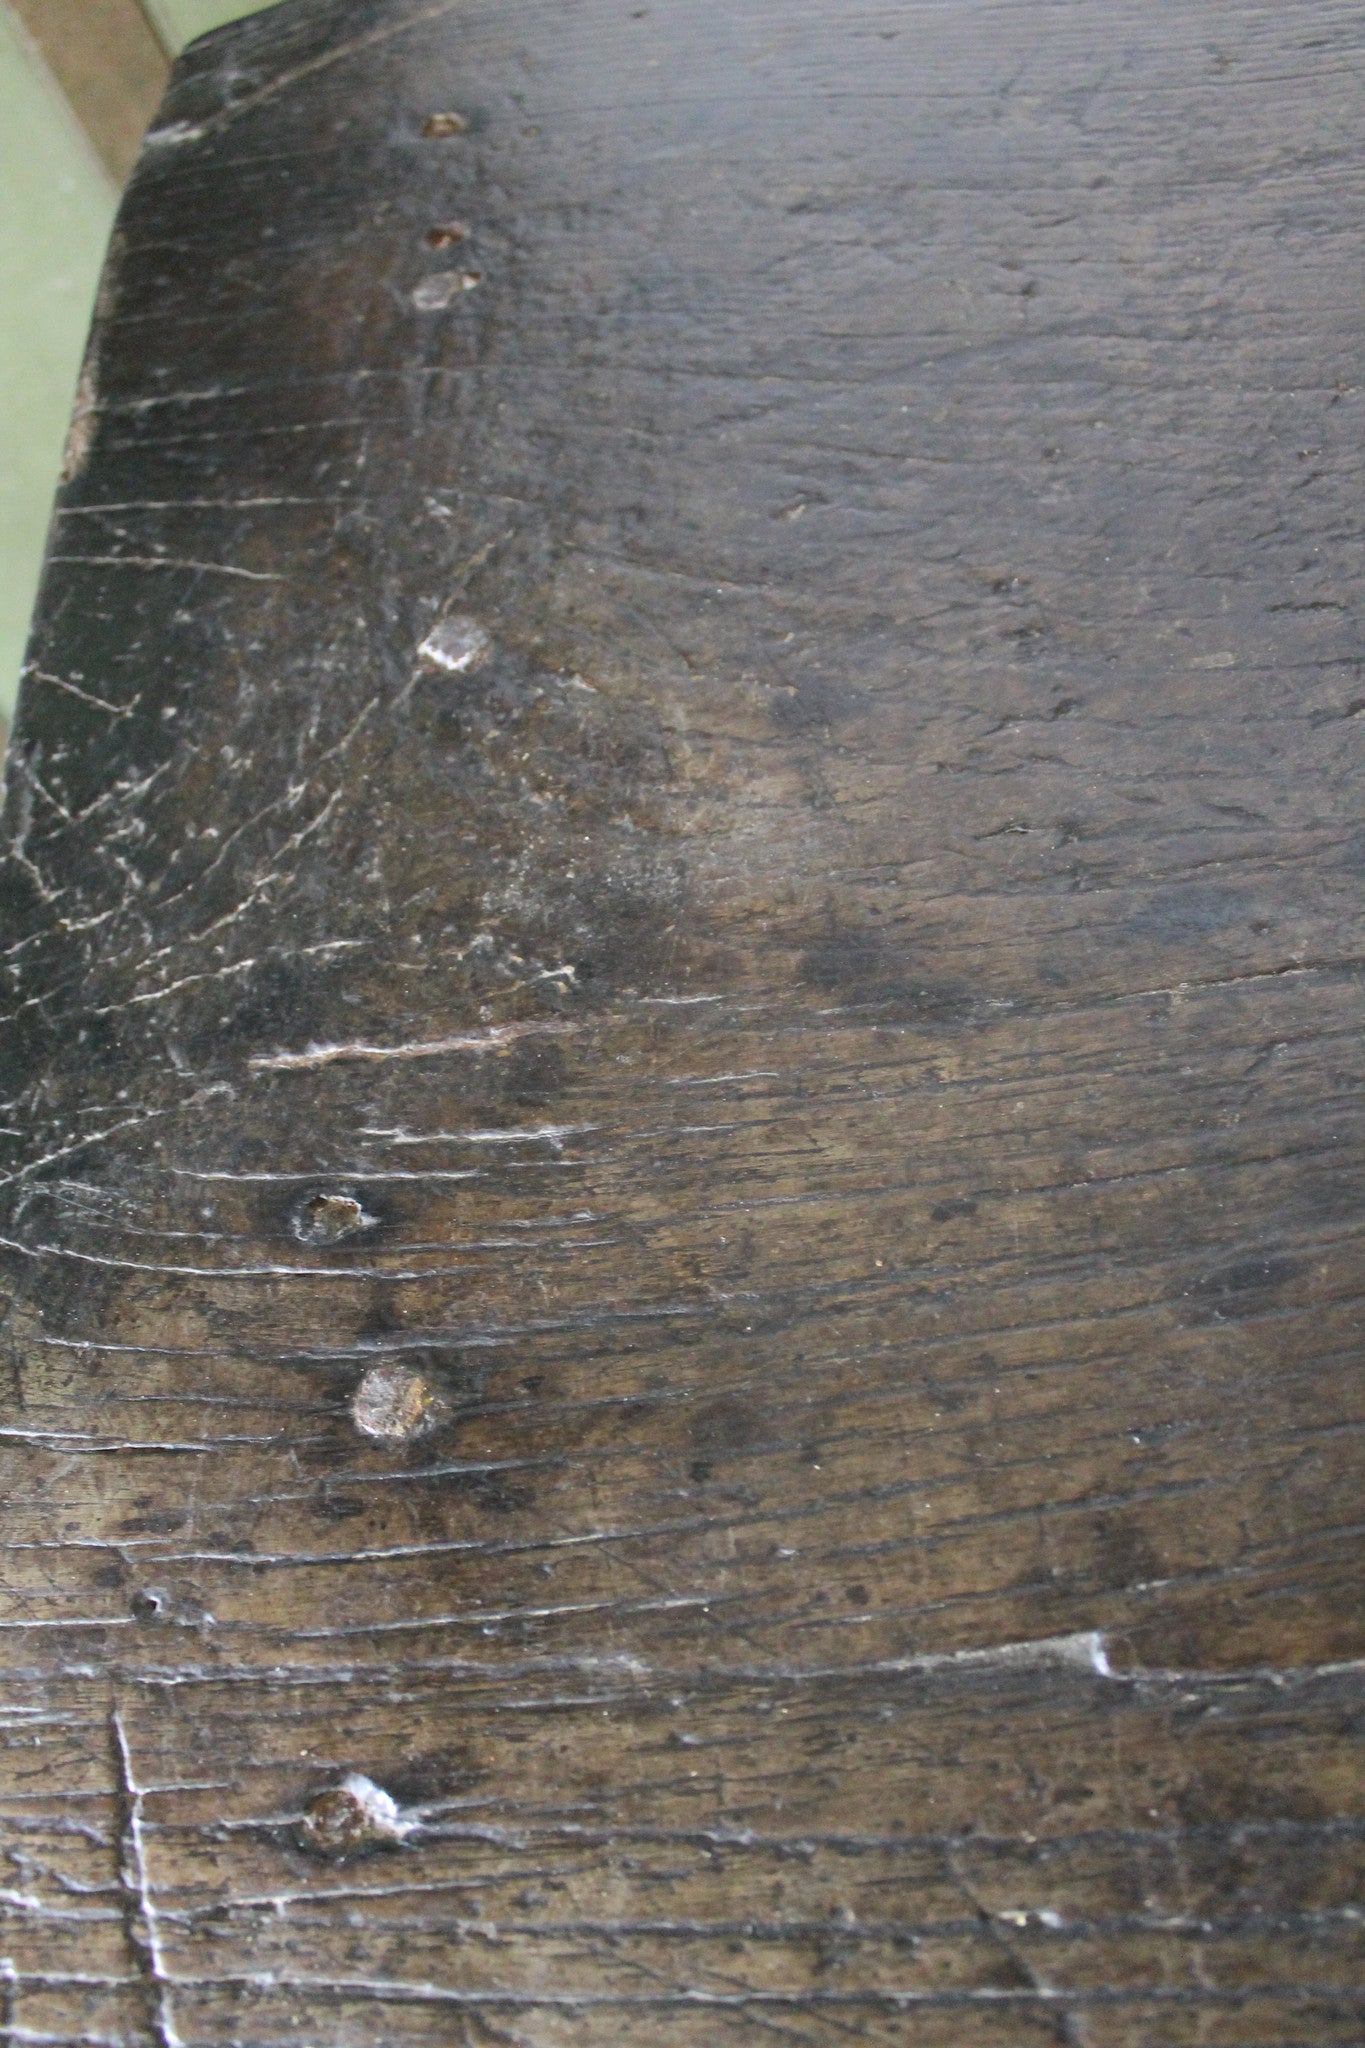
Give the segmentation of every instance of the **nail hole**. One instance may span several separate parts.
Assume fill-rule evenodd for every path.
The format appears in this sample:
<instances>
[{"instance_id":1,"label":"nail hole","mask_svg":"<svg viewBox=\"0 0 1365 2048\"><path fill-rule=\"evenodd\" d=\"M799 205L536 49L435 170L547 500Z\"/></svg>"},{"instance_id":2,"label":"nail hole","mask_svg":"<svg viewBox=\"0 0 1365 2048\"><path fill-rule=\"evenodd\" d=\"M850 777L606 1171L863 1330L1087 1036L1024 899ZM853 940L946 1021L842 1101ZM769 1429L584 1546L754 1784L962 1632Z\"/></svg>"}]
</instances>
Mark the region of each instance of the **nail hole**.
<instances>
[{"instance_id":1,"label":"nail hole","mask_svg":"<svg viewBox=\"0 0 1365 2048\"><path fill-rule=\"evenodd\" d=\"M441 1418L444 1404L422 1375L402 1365L389 1364L372 1368L361 1379L352 1398L351 1411L355 1427L366 1435L389 1441L409 1439L434 1426Z\"/></svg>"},{"instance_id":2,"label":"nail hole","mask_svg":"<svg viewBox=\"0 0 1365 2048\"><path fill-rule=\"evenodd\" d=\"M308 1803L299 1828L305 1845L322 1855L335 1859L375 1846L401 1844L411 1829L391 1795L363 1774L350 1772L337 1784L322 1791Z\"/></svg>"},{"instance_id":3,"label":"nail hole","mask_svg":"<svg viewBox=\"0 0 1365 2048\"><path fill-rule=\"evenodd\" d=\"M424 139L441 139L460 136L468 132L469 124L467 117L453 110L434 112L426 118L422 126L421 133Z\"/></svg>"},{"instance_id":4,"label":"nail hole","mask_svg":"<svg viewBox=\"0 0 1365 2048\"><path fill-rule=\"evenodd\" d=\"M130 1602L130 1609L135 1618L149 1621L165 1617L169 1606L168 1595L160 1589L146 1588L135 1593Z\"/></svg>"},{"instance_id":5,"label":"nail hole","mask_svg":"<svg viewBox=\"0 0 1365 2048\"><path fill-rule=\"evenodd\" d=\"M434 250L440 250L457 245L468 239L470 231L467 225L458 221L451 221L434 225L427 230L425 240L428 247Z\"/></svg>"},{"instance_id":6,"label":"nail hole","mask_svg":"<svg viewBox=\"0 0 1365 2048\"><path fill-rule=\"evenodd\" d=\"M319 1191L304 1198L294 1211L292 1223L295 1236L304 1243L317 1246L334 1244L373 1224L375 1220L366 1213L357 1199L346 1193Z\"/></svg>"}]
</instances>

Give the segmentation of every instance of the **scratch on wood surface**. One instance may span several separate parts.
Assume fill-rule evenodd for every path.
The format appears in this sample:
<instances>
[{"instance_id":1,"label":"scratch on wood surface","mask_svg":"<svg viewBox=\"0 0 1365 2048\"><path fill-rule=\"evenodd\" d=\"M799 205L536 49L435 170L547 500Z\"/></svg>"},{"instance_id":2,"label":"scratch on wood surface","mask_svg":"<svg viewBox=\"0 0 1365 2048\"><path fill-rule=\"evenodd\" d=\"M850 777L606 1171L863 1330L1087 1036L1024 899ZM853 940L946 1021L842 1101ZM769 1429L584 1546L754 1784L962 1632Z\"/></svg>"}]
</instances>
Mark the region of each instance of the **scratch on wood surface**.
<instances>
[{"instance_id":1,"label":"scratch on wood surface","mask_svg":"<svg viewBox=\"0 0 1365 2048\"><path fill-rule=\"evenodd\" d=\"M314 58L275 77L262 86L236 100L216 114L200 122L178 122L149 132L143 145L155 148L198 140L218 132L312 76L413 29L437 21L468 4L468 0L439 0L439 4L427 6L395 22L388 22L363 35L326 50Z\"/></svg>"},{"instance_id":2,"label":"scratch on wood surface","mask_svg":"<svg viewBox=\"0 0 1365 2048\"><path fill-rule=\"evenodd\" d=\"M51 562L77 566L126 567L147 570L180 570L237 577L256 582L288 582L288 577L276 572L256 571L234 564L161 556L135 556L123 554L88 555L65 555L55 554L48 557Z\"/></svg>"},{"instance_id":3,"label":"scratch on wood surface","mask_svg":"<svg viewBox=\"0 0 1365 2048\"><path fill-rule=\"evenodd\" d=\"M494 1052L521 1039L536 1036L564 1036L579 1030L574 1023L527 1021L397 1045L384 1045L356 1041L312 1046L302 1051L254 1055L247 1062L252 1071L288 1071L311 1070L334 1064L350 1062L379 1063L430 1058L460 1052L481 1053Z\"/></svg>"},{"instance_id":4,"label":"scratch on wood surface","mask_svg":"<svg viewBox=\"0 0 1365 2048\"><path fill-rule=\"evenodd\" d=\"M608 2047L860 2039L928 2048L1359 2042L1360 872L1355 566L1360 162L1348 145L1361 23L1344 0L1278 10L1164 0L812 4L622 7L614 0L302 0L189 51L126 206L99 342L99 425L62 508L10 754L0 987L1 1660L27 1713L0 1704L5 2028L20 2043ZM454 222L490 281L453 322L413 311L446 291Z\"/></svg>"},{"instance_id":5,"label":"scratch on wood surface","mask_svg":"<svg viewBox=\"0 0 1365 2048\"><path fill-rule=\"evenodd\" d=\"M145 1973L153 2030L161 2048L184 2048L175 2024L170 1987L163 1961L159 1920L148 1878L144 1846L143 1791L137 1782L129 1739L117 1704L111 1706L110 1717L123 1822L118 1869L128 1905L127 1922L128 1939L139 1968Z\"/></svg>"}]
</instances>

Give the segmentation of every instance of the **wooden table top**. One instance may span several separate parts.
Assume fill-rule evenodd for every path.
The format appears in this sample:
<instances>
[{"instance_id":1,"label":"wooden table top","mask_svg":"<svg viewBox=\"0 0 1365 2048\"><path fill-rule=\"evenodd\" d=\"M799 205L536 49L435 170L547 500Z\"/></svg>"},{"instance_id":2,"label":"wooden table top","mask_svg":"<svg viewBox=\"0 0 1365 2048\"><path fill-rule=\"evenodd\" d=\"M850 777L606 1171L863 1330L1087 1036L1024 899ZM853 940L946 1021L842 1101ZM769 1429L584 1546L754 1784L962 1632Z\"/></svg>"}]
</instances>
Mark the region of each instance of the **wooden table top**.
<instances>
[{"instance_id":1,"label":"wooden table top","mask_svg":"<svg viewBox=\"0 0 1365 2048\"><path fill-rule=\"evenodd\" d=\"M976 2048L1284 2048L1360 2041L1361 957L1361 11L1329 0L1272 9L1233 1L295 0L184 55L124 205L87 362L8 773L0 1236L7 1303L0 1570L0 1970L13 2042L269 2048L712 2048L728 2042Z\"/></svg>"}]
</instances>

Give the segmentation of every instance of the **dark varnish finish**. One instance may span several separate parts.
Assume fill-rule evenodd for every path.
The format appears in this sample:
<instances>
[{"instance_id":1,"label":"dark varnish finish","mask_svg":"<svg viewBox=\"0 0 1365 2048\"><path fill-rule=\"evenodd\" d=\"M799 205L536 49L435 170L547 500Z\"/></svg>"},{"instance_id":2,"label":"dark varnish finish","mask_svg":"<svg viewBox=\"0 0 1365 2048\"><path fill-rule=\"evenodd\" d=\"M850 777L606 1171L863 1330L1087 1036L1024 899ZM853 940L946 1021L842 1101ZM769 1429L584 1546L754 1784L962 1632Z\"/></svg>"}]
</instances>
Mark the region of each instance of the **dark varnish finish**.
<instances>
[{"instance_id":1,"label":"dark varnish finish","mask_svg":"<svg viewBox=\"0 0 1365 2048\"><path fill-rule=\"evenodd\" d=\"M0 1226L5 1318L0 1960L6 2042L134 2048L615 2048L866 2042L885 2048L1342 2048L1361 2039L1360 814L1361 11L1336 0L870 0L295 0L183 57L122 209L81 392L11 758L5 818Z\"/></svg>"}]
</instances>

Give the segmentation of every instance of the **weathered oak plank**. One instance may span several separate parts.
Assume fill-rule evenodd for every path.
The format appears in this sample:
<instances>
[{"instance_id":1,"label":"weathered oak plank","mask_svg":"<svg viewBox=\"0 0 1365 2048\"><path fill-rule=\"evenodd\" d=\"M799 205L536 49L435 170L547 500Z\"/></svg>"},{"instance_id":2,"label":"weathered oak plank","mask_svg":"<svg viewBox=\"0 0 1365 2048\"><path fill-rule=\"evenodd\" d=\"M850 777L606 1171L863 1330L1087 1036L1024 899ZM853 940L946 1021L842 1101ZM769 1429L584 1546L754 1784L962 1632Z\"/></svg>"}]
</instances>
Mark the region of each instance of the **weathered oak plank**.
<instances>
[{"instance_id":1,"label":"weathered oak plank","mask_svg":"<svg viewBox=\"0 0 1365 2048\"><path fill-rule=\"evenodd\" d=\"M1360 1296L1359 10L1335 4L783 5L302 0L187 52L127 196L96 326L9 767L3 948L5 1396L1 1957L13 2041L230 2044L758 2042L1272 2048L1360 2039Z\"/></svg>"}]
</instances>

